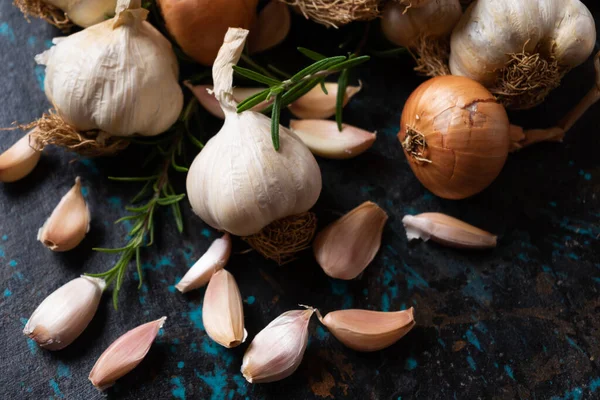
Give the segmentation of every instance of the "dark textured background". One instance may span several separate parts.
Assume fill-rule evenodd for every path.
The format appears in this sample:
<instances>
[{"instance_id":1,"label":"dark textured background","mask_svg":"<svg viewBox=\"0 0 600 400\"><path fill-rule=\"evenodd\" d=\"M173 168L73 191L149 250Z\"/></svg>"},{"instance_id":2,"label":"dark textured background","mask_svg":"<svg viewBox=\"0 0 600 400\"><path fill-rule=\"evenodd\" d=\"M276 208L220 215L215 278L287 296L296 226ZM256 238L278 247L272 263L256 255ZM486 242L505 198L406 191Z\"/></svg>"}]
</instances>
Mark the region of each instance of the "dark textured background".
<instances>
[{"instance_id":1,"label":"dark textured background","mask_svg":"<svg viewBox=\"0 0 600 400\"><path fill-rule=\"evenodd\" d=\"M165 329L143 363L108 392L109 397L128 399L355 398L359 399L458 398L588 399L600 397L600 262L599 247L600 141L600 107L595 106L569 134L563 144L543 144L511 156L498 180L482 194L461 202L441 200L427 192L412 175L395 136L403 103L422 79L413 74L410 58L375 59L359 71L365 89L346 107L345 121L378 132L377 142L368 152L350 161L321 160L324 186L316 211L323 225L366 200L375 201L389 213L381 250L360 280L352 281L328 280L307 251L300 260L280 268L254 254L234 254L227 268L236 276L245 302L245 316L250 339L271 320L300 303L316 306L325 312L349 307L392 310L415 306L417 325L409 335L385 351L363 354L346 349L314 320L310 327L311 338L302 366L290 379L267 385L248 385L238 371L246 344L229 351L211 342L202 328L201 313L203 289L184 297L172 287L218 235L193 216L185 202L185 234L178 235L168 214L159 216L160 239L156 247L144 253L145 284L138 292L132 266L120 299L121 309L115 312L106 295L91 325L75 343L61 352L42 351L22 335L22 327L37 305L56 288L84 272L100 272L112 266L115 256L91 252L91 246L121 246L125 235L124 227L113 225L138 185L108 182L106 176L143 174L138 165L145 149L131 148L115 159L84 160L55 148L48 149L35 171L21 182L0 185L0 397L20 399L92 399L101 397L86 378L99 354L121 334L143 322L167 315ZM31 121L49 107L42 91L44 68L34 65L33 56L50 46L50 39L59 33L41 21L26 22L8 0L0 3L0 85L2 92L0 126ZM449 250L428 242L407 243L401 221L403 214L440 210L500 235L497 250L474 252ZM93 218L91 233L76 250L63 254L52 253L36 241L36 232L77 175L82 177ZM550 126L589 89L594 75L590 60L568 75L546 103L535 110L511 115L512 121L529 127ZM283 48L258 59L282 65L295 62L294 47L300 44L333 55L336 45L363 26L336 31L319 28L295 16L293 31ZM5 150L20 136L19 132L1 132L0 149ZM599 2L590 0L587 4L600 22ZM368 47L379 48L376 24ZM207 137L218 128L217 120L201 131ZM242 242L235 242L236 253L247 248ZM185 190L180 176L178 190Z\"/></svg>"}]
</instances>

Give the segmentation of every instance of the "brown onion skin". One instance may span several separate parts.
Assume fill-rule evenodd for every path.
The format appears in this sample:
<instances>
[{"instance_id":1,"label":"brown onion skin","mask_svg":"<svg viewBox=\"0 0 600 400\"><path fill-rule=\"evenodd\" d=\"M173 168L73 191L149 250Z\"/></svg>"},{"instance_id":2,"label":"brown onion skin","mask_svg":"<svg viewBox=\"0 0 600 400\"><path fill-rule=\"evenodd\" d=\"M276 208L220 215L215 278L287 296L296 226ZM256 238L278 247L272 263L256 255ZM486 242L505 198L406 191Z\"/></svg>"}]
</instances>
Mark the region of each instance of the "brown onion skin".
<instances>
[{"instance_id":1,"label":"brown onion skin","mask_svg":"<svg viewBox=\"0 0 600 400\"><path fill-rule=\"evenodd\" d=\"M438 196L447 199L463 199L480 192L492 183L499 174L505 163L509 149L509 122L507 114L503 106L497 103L493 95L482 85L468 78L456 76L441 76L429 80L420 85L409 97L402 113L398 138L401 144L405 140L408 127L424 135L427 146L423 154L431 163L419 161L404 149L405 155L413 172L425 187Z\"/></svg>"},{"instance_id":2,"label":"brown onion skin","mask_svg":"<svg viewBox=\"0 0 600 400\"><path fill-rule=\"evenodd\" d=\"M208 66L212 65L223 42L225 34L229 27L250 28L256 17L256 9L258 0L158 0L157 2L164 18L167 30L185 53L200 64Z\"/></svg>"}]
</instances>

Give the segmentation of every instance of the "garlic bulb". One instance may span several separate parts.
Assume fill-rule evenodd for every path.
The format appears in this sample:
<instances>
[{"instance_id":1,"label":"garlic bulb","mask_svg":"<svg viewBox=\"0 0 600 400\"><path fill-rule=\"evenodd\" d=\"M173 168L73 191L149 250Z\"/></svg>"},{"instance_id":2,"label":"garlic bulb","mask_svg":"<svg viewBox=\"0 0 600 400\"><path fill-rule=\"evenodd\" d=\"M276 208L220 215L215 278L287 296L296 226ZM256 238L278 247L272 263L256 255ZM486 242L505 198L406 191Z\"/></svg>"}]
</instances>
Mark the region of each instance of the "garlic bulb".
<instances>
[{"instance_id":1,"label":"garlic bulb","mask_svg":"<svg viewBox=\"0 0 600 400\"><path fill-rule=\"evenodd\" d=\"M191 165L187 178L187 193L194 212L207 224L219 230L242 236L255 234L275 220L305 212L313 206L321 192L321 174L315 158L299 138L284 127L280 127L280 151L274 150L271 138L271 119L254 111L236 112L236 103L232 91L232 66L240 57L248 31L232 27L227 33L214 65L213 74L215 85L214 92L225 114L225 122L221 129L206 145Z\"/></svg>"},{"instance_id":2,"label":"garlic bulb","mask_svg":"<svg viewBox=\"0 0 600 400\"><path fill-rule=\"evenodd\" d=\"M183 105L183 94L178 82L178 67L177 60L168 40L146 20L149 11L141 8L141 0L119 0L115 17L64 38L54 40L55 46L35 57L38 64L46 65L45 92L64 123L80 132L99 131L108 136L157 135L165 131L177 120Z\"/></svg>"},{"instance_id":3,"label":"garlic bulb","mask_svg":"<svg viewBox=\"0 0 600 400\"><path fill-rule=\"evenodd\" d=\"M43 18L60 27L67 24L70 21L82 27L87 27L101 22L114 15L117 0L14 0L15 5L21 9L25 14ZM56 14L52 7L56 7L64 12L67 18L62 18Z\"/></svg>"},{"instance_id":4,"label":"garlic bulb","mask_svg":"<svg viewBox=\"0 0 600 400\"><path fill-rule=\"evenodd\" d=\"M466 76L481 83L502 99L505 105L520 109L530 108L542 102L546 95L559 84L562 76L570 69L584 62L594 50L596 35L594 19L585 5L580 0L502 0L479 0L469 7L453 31L451 39L450 69L453 75Z\"/></svg>"},{"instance_id":5,"label":"garlic bulb","mask_svg":"<svg viewBox=\"0 0 600 400\"><path fill-rule=\"evenodd\" d=\"M90 213L82 193L81 180L77 177L74 185L68 193L63 196L61 200L43 226L39 229L37 239L51 250L59 252L71 250L75 247L82 241L89 230L91 217Z\"/></svg>"},{"instance_id":6,"label":"garlic bulb","mask_svg":"<svg viewBox=\"0 0 600 400\"><path fill-rule=\"evenodd\" d=\"M49 350L60 350L72 343L85 329L96 313L105 284L104 279L82 276L63 285L51 294L38 306L29 319L24 329L23 333L35 341L42 347Z\"/></svg>"},{"instance_id":7,"label":"garlic bulb","mask_svg":"<svg viewBox=\"0 0 600 400\"><path fill-rule=\"evenodd\" d=\"M42 153L32 147L33 143L30 143L32 139L30 132L29 132L8 149L0 155L0 182L15 182L27 176L35 167L38 163Z\"/></svg>"}]
</instances>

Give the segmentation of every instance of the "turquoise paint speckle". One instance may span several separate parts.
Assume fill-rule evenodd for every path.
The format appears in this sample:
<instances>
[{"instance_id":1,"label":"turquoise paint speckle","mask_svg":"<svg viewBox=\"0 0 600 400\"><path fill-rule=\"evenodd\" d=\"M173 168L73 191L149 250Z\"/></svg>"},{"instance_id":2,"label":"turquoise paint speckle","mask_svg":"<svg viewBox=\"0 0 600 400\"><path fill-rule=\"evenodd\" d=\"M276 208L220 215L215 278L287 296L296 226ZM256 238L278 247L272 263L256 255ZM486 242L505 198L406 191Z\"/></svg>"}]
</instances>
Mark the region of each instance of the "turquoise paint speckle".
<instances>
[{"instance_id":1,"label":"turquoise paint speckle","mask_svg":"<svg viewBox=\"0 0 600 400\"><path fill-rule=\"evenodd\" d=\"M30 353L34 356L37 352L38 347L36 343L33 339L29 339L28 337L27 342L27 343ZM23 327L25 327L29 319L21 317L20 320L21 323Z\"/></svg>"},{"instance_id":2,"label":"turquoise paint speckle","mask_svg":"<svg viewBox=\"0 0 600 400\"><path fill-rule=\"evenodd\" d=\"M528 256L524 253L519 253L517 256L518 259L522 261L527 262L530 260Z\"/></svg>"},{"instance_id":3,"label":"turquoise paint speckle","mask_svg":"<svg viewBox=\"0 0 600 400\"><path fill-rule=\"evenodd\" d=\"M317 340L322 341L328 338L329 334L322 326L317 326L316 330L315 331L315 335L317 339Z\"/></svg>"},{"instance_id":4,"label":"turquoise paint speckle","mask_svg":"<svg viewBox=\"0 0 600 400\"><path fill-rule=\"evenodd\" d=\"M444 341L440 338L438 338L438 342L445 350L446 346L446 345Z\"/></svg>"},{"instance_id":5,"label":"turquoise paint speckle","mask_svg":"<svg viewBox=\"0 0 600 400\"><path fill-rule=\"evenodd\" d=\"M600 377L593 379L590 381L589 388L592 393L595 393L600 387Z\"/></svg>"},{"instance_id":6,"label":"turquoise paint speckle","mask_svg":"<svg viewBox=\"0 0 600 400\"><path fill-rule=\"evenodd\" d=\"M172 261L169 257L165 256L161 256L156 262L156 263L147 262L142 264L142 269L145 270L157 271L167 266L169 267L173 267L174 265Z\"/></svg>"},{"instance_id":7,"label":"turquoise paint speckle","mask_svg":"<svg viewBox=\"0 0 600 400\"><path fill-rule=\"evenodd\" d=\"M11 267L16 267L18 264L16 260L10 260L8 265Z\"/></svg>"},{"instance_id":8,"label":"turquoise paint speckle","mask_svg":"<svg viewBox=\"0 0 600 400\"><path fill-rule=\"evenodd\" d=\"M387 293L383 293L381 297L381 310L386 312L390 310L390 299L388 294Z\"/></svg>"},{"instance_id":9,"label":"turquoise paint speckle","mask_svg":"<svg viewBox=\"0 0 600 400\"><path fill-rule=\"evenodd\" d=\"M250 305L254 304L256 299L255 298L254 296L248 296L246 299L246 303Z\"/></svg>"},{"instance_id":10,"label":"turquoise paint speckle","mask_svg":"<svg viewBox=\"0 0 600 400\"><path fill-rule=\"evenodd\" d=\"M185 363L183 361L179 361L177 364L177 366L180 370L181 369L184 367Z\"/></svg>"},{"instance_id":11,"label":"turquoise paint speckle","mask_svg":"<svg viewBox=\"0 0 600 400\"><path fill-rule=\"evenodd\" d=\"M172 390L172 396L180 400L184 400L186 399L185 388L183 384L183 378L179 377L175 377L171 378L170 383L175 386Z\"/></svg>"},{"instance_id":12,"label":"turquoise paint speckle","mask_svg":"<svg viewBox=\"0 0 600 400\"><path fill-rule=\"evenodd\" d=\"M0 257L5 257L5 253L3 248L4 247L0 246Z\"/></svg>"},{"instance_id":13,"label":"turquoise paint speckle","mask_svg":"<svg viewBox=\"0 0 600 400\"><path fill-rule=\"evenodd\" d=\"M488 330L486 326L483 322L479 322L473 327L479 331L484 334L487 334L488 332Z\"/></svg>"},{"instance_id":14,"label":"turquoise paint speckle","mask_svg":"<svg viewBox=\"0 0 600 400\"><path fill-rule=\"evenodd\" d=\"M14 33L11 27L5 22L0 24L0 36L7 38L11 43L15 43L16 42L16 38Z\"/></svg>"},{"instance_id":15,"label":"turquoise paint speckle","mask_svg":"<svg viewBox=\"0 0 600 400\"><path fill-rule=\"evenodd\" d=\"M353 297L349 292L348 283L343 281L330 279L331 290L333 294L338 296L343 295L343 308L350 308L353 303Z\"/></svg>"},{"instance_id":16,"label":"turquoise paint speckle","mask_svg":"<svg viewBox=\"0 0 600 400\"><path fill-rule=\"evenodd\" d=\"M175 285L170 285L169 287L168 285L168 291L171 293L175 293L176 291ZM177 277L176 282L175 284L177 284L181 279L181 277Z\"/></svg>"},{"instance_id":17,"label":"turquoise paint speckle","mask_svg":"<svg viewBox=\"0 0 600 400\"><path fill-rule=\"evenodd\" d=\"M568 257L574 260L579 260L579 256L578 256L574 253L570 253L566 255L568 256L566 257Z\"/></svg>"},{"instance_id":18,"label":"turquoise paint speckle","mask_svg":"<svg viewBox=\"0 0 600 400\"><path fill-rule=\"evenodd\" d=\"M90 159L80 159L79 161L85 166L94 174L99 174L99 170L94 161Z\"/></svg>"},{"instance_id":19,"label":"turquoise paint speckle","mask_svg":"<svg viewBox=\"0 0 600 400\"><path fill-rule=\"evenodd\" d=\"M211 374L200 375L196 370L195 372L197 377L199 378L207 384L211 390L210 400L221 400L224 392L227 386L227 374L225 370L220 367L216 367L213 373Z\"/></svg>"},{"instance_id":20,"label":"turquoise paint speckle","mask_svg":"<svg viewBox=\"0 0 600 400\"><path fill-rule=\"evenodd\" d=\"M57 371L57 375L60 377L66 378L70 378L71 376L71 372L69 366L59 361Z\"/></svg>"},{"instance_id":21,"label":"turquoise paint speckle","mask_svg":"<svg viewBox=\"0 0 600 400\"><path fill-rule=\"evenodd\" d=\"M6 288L3 294L5 298L6 297L10 297L12 294L11 290L7 288Z\"/></svg>"},{"instance_id":22,"label":"turquoise paint speckle","mask_svg":"<svg viewBox=\"0 0 600 400\"><path fill-rule=\"evenodd\" d=\"M552 400L581 400L583 396L583 390L580 388L574 388L573 390L567 391L563 397L554 396L550 399Z\"/></svg>"},{"instance_id":23,"label":"turquoise paint speckle","mask_svg":"<svg viewBox=\"0 0 600 400\"><path fill-rule=\"evenodd\" d=\"M211 237L211 233L210 230L206 229L202 229L201 234L207 238L210 238Z\"/></svg>"},{"instance_id":24,"label":"turquoise paint speckle","mask_svg":"<svg viewBox=\"0 0 600 400\"><path fill-rule=\"evenodd\" d=\"M37 38L33 36L30 36L27 41L27 44L32 47L35 46L36 42L37 42Z\"/></svg>"},{"instance_id":25,"label":"turquoise paint speckle","mask_svg":"<svg viewBox=\"0 0 600 400\"><path fill-rule=\"evenodd\" d=\"M24 279L24 277L22 273L18 271L16 271L13 275L16 279L20 280L20 281Z\"/></svg>"},{"instance_id":26,"label":"turquoise paint speckle","mask_svg":"<svg viewBox=\"0 0 600 400\"><path fill-rule=\"evenodd\" d=\"M552 201L548 203L550 204L549 205L552 207L557 207L557 203L553 201Z\"/></svg>"},{"instance_id":27,"label":"turquoise paint speckle","mask_svg":"<svg viewBox=\"0 0 600 400\"><path fill-rule=\"evenodd\" d=\"M364 288L362 292L364 296L367 296L368 294L369 293L367 288Z\"/></svg>"},{"instance_id":28,"label":"turquoise paint speckle","mask_svg":"<svg viewBox=\"0 0 600 400\"><path fill-rule=\"evenodd\" d=\"M468 331L467 329L466 335L467 341L474 346L480 351L482 350L481 347L481 345L477 337L473 331L471 330L473 329L469 329Z\"/></svg>"},{"instance_id":29,"label":"turquoise paint speckle","mask_svg":"<svg viewBox=\"0 0 600 400\"><path fill-rule=\"evenodd\" d=\"M113 196L107 199L108 202L110 207L115 209L119 209L119 211L122 207L122 201L119 197Z\"/></svg>"},{"instance_id":30,"label":"turquoise paint speckle","mask_svg":"<svg viewBox=\"0 0 600 400\"><path fill-rule=\"evenodd\" d=\"M426 192L423 196L423 200L428 201L434 199L434 197L430 192Z\"/></svg>"},{"instance_id":31,"label":"turquoise paint speckle","mask_svg":"<svg viewBox=\"0 0 600 400\"><path fill-rule=\"evenodd\" d=\"M81 192L84 197L87 197L89 193L89 189L87 187L83 186L82 185Z\"/></svg>"},{"instance_id":32,"label":"turquoise paint speckle","mask_svg":"<svg viewBox=\"0 0 600 400\"><path fill-rule=\"evenodd\" d=\"M198 306L197 308L187 313L189 319L191 320L194 325L195 328L200 330L204 330L204 326L202 320L202 306Z\"/></svg>"},{"instance_id":33,"label":"turquoise paint speckle","mask_svg":"<svg viewBox=\"0 0 600 400\"><path fill-rule=\"evenodd\" d=\"M197 344L194 342L193 342L190 347L192 351L192 352L196 352L198 351Z\"/></svg>"},{"instance_id":34,"label":"turquoise paint speckle","mask_svg":"<svg viewBox=\"0 0 600 400\"><path fill-rule=\"evenodd\" d=\"M466 359L470 367L473 371L475 371L477 370L477 366L474 360L471 356L467 356L467 358Z\"/></svg>"},{"instance_id":35,"label":"turquoise paint speckle","mask_svg":"<svg viewBox=\"0 0 600 400\"><path fill-rule=\"evenodd\" d=\"M3 235L2 238L3 241L7 241L8 240L8 236L7 235Z\"/></svg>"},{"instance_id":36,"label":"turquoise paint speckle","mask_svg":"<svg viewBox=\"0 0 600 400\"><path fill-rule=\"evenodd\" d=\"M571 338L569 336L565 336L565 338L568 344L572 347L576 349L585 354L585 353L581 347Z\"/></svg>"},{"instance_id":37,"label":"turquoise paint speckle","mask_svg":"<svg viewBox=\"0 0 600 400\"><path fill-rule=\"evenodd\" d=\"M64 398L64 396L60 390L60 389L57 382L53 379L50 379L49 383L51 388L52 388L56 397L60 398Z\"/></svg>"},{"instance_id":38,"label":"turquoise paint speckle","mask_svg":"<svg viewBox=\"0 0 600 400\"><path fill-rule=\"evenodd\" d=\"M406 360L404 368L410 371L410 370L414 370L418 365L418 364L417 360L411 357L407 358Z\"/></svg>"},{"instance_id":39,"label":"turquoise paint speckle","mask_svg":"<svg viewBox=\"0 0 600 400\"><path fill-rule=\"evenodd\" d=\"M44 91L45 77L45 68L42 66L40 66L39 65L34 67L34 73L40 90Z\"/></svg>"},{"instance_id":40,"label":"turquoise paint speckle","mask_svg":"<svg viewBox=\"0 0 600 400\"><path fill-rule=\"evenodd\" d=\"M53 40L46 40L45 39L44 44L47 49L51 48L54 44L52 41Z\"/></svg>"},{"instance_id":41,"label":"turquoise paint speckle","mask_svg":"<svg viewBox=\"0 0 600 400\"><path fill-rule=\"evenodd\" d=\"M505 365L504 368L505 371L508 376L513 380L515 380L512 368L508 365Z\"/></svg>"},{"instance_id":42,"label":"turquoise paint speckle","mask_svg":"<svg viewBox=\"0 0 600 400\"><path fill-rule=\"evenodd\" d=\"M403 267L407 273L405 276L407 283L408 291L415 287L417 288L424 289L429 287L428 283L413 269L403 262Z\"/></svg>"},{"instance_id":43,"label":"turquoise paint speckle","mask_svg":"<svg viewBox=\"0 0 600 400\"><path fill-rule=\"evenodd\" d=\"M217 358L221 361L227 366L231 365L234 360L234 356L231 352L227 351L227 349L219 345L215 342L205 336L202 340L201 347L204 353L212 356Z\"/></svg>"},{"instance_id":44,"label":"turquoise paint speckle","mask_svg":"<svg viewBox=\"0 0 600 400\"><path fill-rule=\"evenodd\" d=\"M247 394L247 383L246 381L241 374L237 374L233 376L233 380L234 382L237 386L238 387L237 392L240 396L243 396Z\"/></svg>"},{"instance_id":45,"label":"turquoise paint speckle","mask_svg":"<svg viewBox=\"0 0 600 400\"><path fill-rule=\"evenodd\" d=\"M589 181L590 179L591 181L591 177L592 177L590 173L585 173L584 175L584 179Z\"/></svg>"},{"instance_id":46,"label":"turquoise paint speckle","mask_svg":"<svg viewBox=\"0 0 600 400\"><path fill-rule=\"evenodd\" d=\"M469 280L467 285L463 287L462 292L465 296L468 296L485 305L489 305L493 299L492 293L490 291L486 286L480 276L473 272L469 274Z\"/></svg>"}]
</instances>

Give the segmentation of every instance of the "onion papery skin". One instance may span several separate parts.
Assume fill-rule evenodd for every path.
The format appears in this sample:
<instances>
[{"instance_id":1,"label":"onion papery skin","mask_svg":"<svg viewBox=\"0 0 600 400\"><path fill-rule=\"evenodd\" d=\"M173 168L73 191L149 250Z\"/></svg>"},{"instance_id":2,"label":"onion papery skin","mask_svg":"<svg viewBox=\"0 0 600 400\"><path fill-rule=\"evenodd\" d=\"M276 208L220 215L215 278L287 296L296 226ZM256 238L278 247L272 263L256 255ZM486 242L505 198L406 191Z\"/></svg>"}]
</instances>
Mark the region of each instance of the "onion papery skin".
<instances>
[{"instance_id":1,"label":"onion papery skin","mask_svg":"<svg viewBox=\"0 0 600 400\"><path fill-rule=\"evenodd\" d=\"M507 114L503 106L497 103L493 95L482 85L468 78L455 76L441 76L429 80L420 85L411 95L406 103L402 114L398 136L401 144L407 139L407 135L417 132L423 135L426 145L423 151L423 157L431 162L417 160L403 145L405 155L413 172L425 187L438 196L447 199L463 199L480 192L492 183L499 174L505 163L509 149L509 122Z\"/></svg>"}]
</instances>

